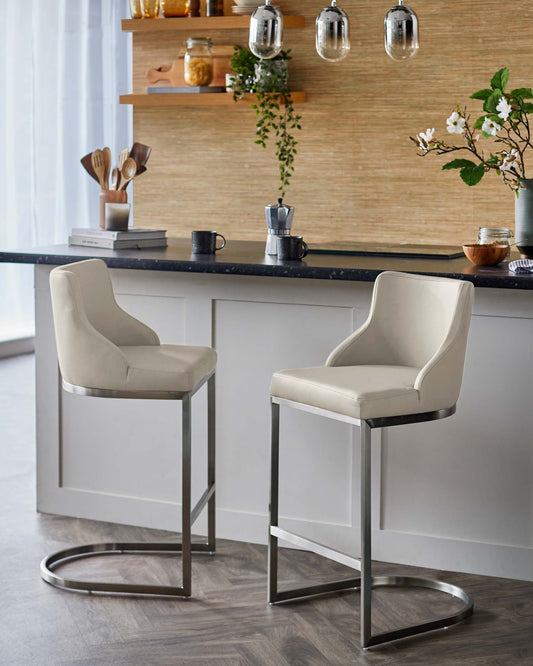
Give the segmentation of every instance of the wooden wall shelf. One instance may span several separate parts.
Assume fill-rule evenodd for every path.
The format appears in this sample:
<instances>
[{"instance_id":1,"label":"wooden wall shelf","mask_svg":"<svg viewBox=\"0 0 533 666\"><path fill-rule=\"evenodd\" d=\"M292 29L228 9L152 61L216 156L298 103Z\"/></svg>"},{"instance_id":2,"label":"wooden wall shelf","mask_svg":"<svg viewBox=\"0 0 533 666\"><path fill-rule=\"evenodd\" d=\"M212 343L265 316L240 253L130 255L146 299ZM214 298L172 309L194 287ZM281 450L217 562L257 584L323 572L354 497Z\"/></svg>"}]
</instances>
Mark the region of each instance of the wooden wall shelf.
<instances>
[{"instance_id":1,"label":"wooden wall shelf","mask_svg":"<svg viewBox=\"0 0 533 666\"><path fill-rule=\"evenodd\" d=\"M155 107L180 106L230 106L235 104L231 93L213 93L209 94L187 93L181 93L175 94L170 93L166 94L126 94L120 96L120 104L130 104L134 106ZM304 103L308 100L305 92L291 92L291 98L294 103ZM253 103L257 97L252 93L244 94L243 102Z\"/></svg>"},{"instance_id":2,"label":"wooden wall shelf","mask_svg":"<svg viewBox=\"0 0 533 666\"><path fill-rule=\"evenodd\" d=\"M163 32L170 31L217 30L227 30L249 28L250 15L240 16L202 17L143 19L122 19L122 30L130 32ZM303 28L305 25L305 17L298 15L284 15L284 28Z\"/></svg>"}]
</instances>

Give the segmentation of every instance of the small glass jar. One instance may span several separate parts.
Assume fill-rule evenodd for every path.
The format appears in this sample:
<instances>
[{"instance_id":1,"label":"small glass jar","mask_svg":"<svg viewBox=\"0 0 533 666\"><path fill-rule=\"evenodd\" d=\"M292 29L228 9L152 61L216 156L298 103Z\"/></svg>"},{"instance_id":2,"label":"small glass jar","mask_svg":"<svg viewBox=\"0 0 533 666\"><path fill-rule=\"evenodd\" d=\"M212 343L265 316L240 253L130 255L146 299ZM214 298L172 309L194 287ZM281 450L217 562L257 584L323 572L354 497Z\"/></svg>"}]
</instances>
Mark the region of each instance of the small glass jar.
<instances>
[{"instance_id":1,"label":"small glass jar","mask_svg":"<svg viewBox=\"0 0 533 666\"><path fill-rule=\"evenodd\" d=\"M185 17L189 16L190 4L189 0L160 0L161 8L164 17L168 18L173 17Z\"/></svg>"},{"instance_id":2,"label":"small glass jar","mask_svg":"<svg viewBox=\"0 0 533 666\"><path fill-rule=\"evenodd\" d=\"M159 0L140 0L141 9L143 18L157 18L159 12L159 8L160 4Z\"/></svg>"},{"instance_id":3,"label":"small glass jar","mask_svg":"<svg viewBox=\"0 0 533 666\"><path fill-rule=\"evenodd\" d=\"M185 42L186 48L184 59L184 78L187 85L192 86L207 86L212 82L214 73L213 66L212 43L209 38L190 38Z\"/></svg>"},{"instance_id":4,"label":"small glass jar","mask_svg":"<svg viewBox=\"0 0 533 666\"><path fill-rule=\"evenodd\" d=\"M509 257L511 250L511 238L513 237L513 233L507 228L502 228L480 227L478 233L477 244L485 244L508 245L509 249L507 257Z\"/></svg>"},{"instance_id":5,"label":"small glass jar","mask_svg":"<svg viewBox=\"0 0 533 666\"><path fill-rule=\"evenodd\" d=\"M141 4L140 0L130 0L130 9L131 17L134 19L138 19L143 17L142 15Z\"/></svg>"},{"instance_id":6,"label":"small glass jar","mask_svg":"<svg viewBox=\"0 0 533 666\"><path fill-rule=\"evenodd\" d=\"M278 60L261 60L254 65L255 77L255 82L257 90L261 92L283 92L288 90L288 62L285 58Z\"/></svg>"}]
</instances>

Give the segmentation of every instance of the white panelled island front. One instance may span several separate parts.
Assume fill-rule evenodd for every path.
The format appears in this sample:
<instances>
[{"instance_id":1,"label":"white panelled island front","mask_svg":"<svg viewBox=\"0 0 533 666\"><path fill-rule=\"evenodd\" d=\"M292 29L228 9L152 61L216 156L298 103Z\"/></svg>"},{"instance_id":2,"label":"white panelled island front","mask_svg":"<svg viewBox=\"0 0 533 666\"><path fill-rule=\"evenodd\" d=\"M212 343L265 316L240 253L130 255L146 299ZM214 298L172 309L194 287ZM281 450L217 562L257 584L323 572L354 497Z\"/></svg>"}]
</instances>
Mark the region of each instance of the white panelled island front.
<instances>
[{"instance_id":1,"label":"white panelled island front","mask_svg":"<svg viewBox=\"0 0 533 666\"><path fill-rule=\"evenodd\" d=\"M438 422L373 431L373 559L498 576L533 580L533 278L512 278L505 267L472 271L465 260L419 260L359 257L325 259L315 255L302 262L261 261L261 243L240 243L255 259L224 258L224 252L203 263L189 256L187 240L173 248L182 256L172 268L167 250L122 253L62 247L1 254L0 260L35 263L37 422L37 509L43 512L180 531L180 409L173 401L159 403L89 398L60 392L48 279L53 265L100 255L112 269L113 284L120 306L155 329L164 343L212 345L217 349L217 537L263 543L267 540L269 457L269 382L275 370L323 364L329 352L367 318L374 276L386 269L446 275L472 280L477 287L462 390L455 416ZM350 426L305 413L281 409L280 520L290 530L356 555L359 551L359 515L357 438ZM205 486L205 390L193 405L193 504ZM199 520L195 530L201 534L206 526Z\"/></svg>"}]
</instances>

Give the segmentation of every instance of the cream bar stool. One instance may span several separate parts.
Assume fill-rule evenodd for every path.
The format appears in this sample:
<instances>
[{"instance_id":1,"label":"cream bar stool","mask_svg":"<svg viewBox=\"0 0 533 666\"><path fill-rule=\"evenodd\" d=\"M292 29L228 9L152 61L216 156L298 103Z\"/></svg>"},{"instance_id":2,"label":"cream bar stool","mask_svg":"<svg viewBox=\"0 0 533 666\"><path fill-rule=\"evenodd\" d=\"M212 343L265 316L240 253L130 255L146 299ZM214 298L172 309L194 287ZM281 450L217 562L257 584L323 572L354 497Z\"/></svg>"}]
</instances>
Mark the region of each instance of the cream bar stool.
<instances>
[{"instance_id":1,"label":"cream bar stool","mask_svg":"<svg viewBox=\"0 0 533 666\"><path fill-rule=\"evenodd\" d=\"M66 549L45 558L41 563L41 575L44 580L60 588L88 591L166 595L187 597L191 595L191 551L215 552L215 369L217 357L214 349L200 346L162 345L154 331L122 310L116 302L106 264L97 258L56 268L49 274L57 349L63 390L80 395L107 398L178 400L182 402L182 543L103 543ZM153 552L182 553L182 587L69 580L58 575L54 569L69 559L111 552ZM195 507L191 509L191 397L207 382L208 388L208 486ZM191 543L191 527L206 504L208 515L208 534L206 543Z\"/></svg>"},{"instance_id":2,"label":"cream bar stool","mask_svg":"<svg viewBox=\"0 0 533 666\"><path fill-rule=\"evenodd\" d=\"M361 588L361 644L365 648L455 624L473 614L473 604L465 592L458 587L440 581L406 576L371 576L371 429L436 420L453 415L461 384L466 345L473 303L473 285L467 282L391 272L384 272L376 279L369 318L364 325L333 350L324 366L280 371L273 375L271 386L272 425L268 592L268 600L272 603L354 588ZM359 426L361 455L361 559L336 551L280 528L278 522L279 460L279 406L291 407ZM462 600L464 604L460 612L434 620L372 636L371 623L372 588L380 586L413 586L439 590ZM278 591L278 540L283 540L361 571L360 577L285 591Z\"/></svg>"}]
</instances>

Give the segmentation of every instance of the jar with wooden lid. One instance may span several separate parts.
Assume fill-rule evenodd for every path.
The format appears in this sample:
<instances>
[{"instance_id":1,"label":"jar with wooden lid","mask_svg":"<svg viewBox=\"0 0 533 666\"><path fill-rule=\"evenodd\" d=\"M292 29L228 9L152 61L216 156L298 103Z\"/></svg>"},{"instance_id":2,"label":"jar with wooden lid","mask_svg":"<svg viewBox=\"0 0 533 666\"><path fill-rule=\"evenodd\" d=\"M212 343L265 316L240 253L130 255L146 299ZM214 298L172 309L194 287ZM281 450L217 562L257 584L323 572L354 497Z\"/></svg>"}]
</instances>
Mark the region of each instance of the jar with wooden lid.
<instances>
[{"instance_id":1,"label":"jar with wooden lid","mask_svg":"<svg viewBox=\"0 0 533 666\"><path fill-rule=\"evenodd\" d=\"M160 0L161 9L163 14L165 18L178 17L186 17L189 15L190 5L190 0Z\"/></svg>"},{"instance_id":2,"label":"jar with wooden lid","mask_svg":"<svg viewBox=\"0 0 533 666\"><path fill-rule=\"evenodd\" d=\"M184 78L187 85L192 86L207 86L212 82L214 73L213 65L212 44L210 38L190 38L185 42L186 48L184 59Z\"/></svg>"}]
</instances>

